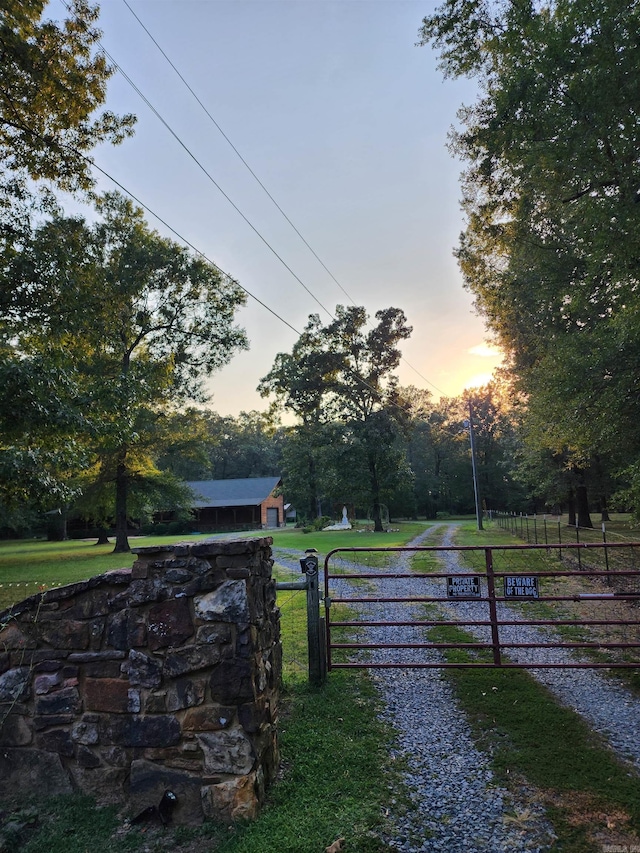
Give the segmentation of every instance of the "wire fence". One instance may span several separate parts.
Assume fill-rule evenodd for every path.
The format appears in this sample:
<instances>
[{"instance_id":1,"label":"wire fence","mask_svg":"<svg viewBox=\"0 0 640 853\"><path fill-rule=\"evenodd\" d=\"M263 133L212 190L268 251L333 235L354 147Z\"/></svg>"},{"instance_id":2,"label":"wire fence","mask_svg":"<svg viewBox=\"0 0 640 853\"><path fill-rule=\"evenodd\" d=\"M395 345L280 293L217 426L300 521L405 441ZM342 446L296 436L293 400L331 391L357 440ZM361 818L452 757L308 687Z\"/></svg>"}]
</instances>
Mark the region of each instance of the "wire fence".
<instances>
[{"instance_id":1,"label":"wire fence","mask_svg":"<svg viewBox=\"0 0 640 853\"><path fill-rule=\"evenodd\" d=\"M306 680L308 676L308 656L306 622L306 594L304 590L277 590L277 605L280 611L280 627L283 657L283 679L285 683ZM273 569L273 577L277 582L290 583L300 581L301 577L300 564L293 554L277 553Z\"/></svg>"},{"instance_id":2,"label":"wire fence","mask_svg":"<svg viewBox=\"0 0 640 853\"><path fill-rule=\"evenodd\" d=\"M285 682L306 679L308 672L308 663L306 621L306 596L304 590L277 590L277 604L280 610L281 639L283 651L283 678ZM32 596L66 585L67 581L23 579L19 581L0 582L0 612L7 611L14 605ZM301 576L299 561L294 556L282 555L273 566L274 580L287 582L300 580Z\"/></svg>"},{"instance_id":3,"label":"wire fence","mask_svg":"<svg viewBox=\"0 0 640 853\"><path fill-rule=\"evenodd\" d=\"M19 602L34 595L44 592L50 589L57 588L64 585L64 582L52 581L45 582L34 580L22 580L15 582L4 582L0 583L0 611L4 611Z\"/></svg>"}]
</instances>

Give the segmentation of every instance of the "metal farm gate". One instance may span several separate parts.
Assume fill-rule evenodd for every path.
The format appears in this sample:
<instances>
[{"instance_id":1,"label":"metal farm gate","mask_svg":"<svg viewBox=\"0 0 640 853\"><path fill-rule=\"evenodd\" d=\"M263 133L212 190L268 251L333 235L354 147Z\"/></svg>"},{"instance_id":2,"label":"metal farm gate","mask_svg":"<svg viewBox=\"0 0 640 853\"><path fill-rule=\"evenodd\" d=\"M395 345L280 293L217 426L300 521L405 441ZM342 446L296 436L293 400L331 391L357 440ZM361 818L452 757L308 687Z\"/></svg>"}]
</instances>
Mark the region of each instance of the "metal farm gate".
<instances>
[{"instance_id":1,"label":"metal farm gate","mask_svg":"<svg viewBox=\"0 0 640 853\"><path fill-rule=\"evenodd\" d=\"M338 548L328 554L324 562L324 600L327 669L363 667L411 667L640 668L640 543L608 544L586 544L378 548Z\"/></svg>"}]
</instances>

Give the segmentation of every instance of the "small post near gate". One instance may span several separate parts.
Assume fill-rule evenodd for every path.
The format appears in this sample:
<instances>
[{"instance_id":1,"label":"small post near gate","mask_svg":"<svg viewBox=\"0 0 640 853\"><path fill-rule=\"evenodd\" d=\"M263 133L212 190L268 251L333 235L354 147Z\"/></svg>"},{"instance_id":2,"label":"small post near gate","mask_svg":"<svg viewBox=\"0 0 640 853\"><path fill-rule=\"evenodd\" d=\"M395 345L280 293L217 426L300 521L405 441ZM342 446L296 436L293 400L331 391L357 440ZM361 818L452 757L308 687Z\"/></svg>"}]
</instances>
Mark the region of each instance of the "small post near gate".
<instances>
[{"instance_id":1,"label":"small post near gate","mask_svg":"<svg viewBox=\"0 0 640 853\"><path fill-rule=\"evenodd\" d=\"M308 549L305 553L305 557L300 560L301 570L305 573L307 581L307 625L309 669L309 679L312 684L319 685L324 682L326 673L326 658L323 663L325 648L322 629L324 621L320 619L320 613L319 606L320 600L318 570L318 559L314 549Z\"/></svg>"},{"instance_id":2,"label":"small post near gate","mask_svg":"<svg viewBox=\"0 0 640 853\"><path fill-rule=\"evenodd\" d=\"M327 667L326 658L325 619L320 617L320 599L318 569L318 559L314 549L308 549L300 560L301 571L305 574L304 580L296 582L276 582L276 590L306 590L307 618L308 658L308 671L310 684L318 686L325 682Z\"/></svg>"}]
</instances>

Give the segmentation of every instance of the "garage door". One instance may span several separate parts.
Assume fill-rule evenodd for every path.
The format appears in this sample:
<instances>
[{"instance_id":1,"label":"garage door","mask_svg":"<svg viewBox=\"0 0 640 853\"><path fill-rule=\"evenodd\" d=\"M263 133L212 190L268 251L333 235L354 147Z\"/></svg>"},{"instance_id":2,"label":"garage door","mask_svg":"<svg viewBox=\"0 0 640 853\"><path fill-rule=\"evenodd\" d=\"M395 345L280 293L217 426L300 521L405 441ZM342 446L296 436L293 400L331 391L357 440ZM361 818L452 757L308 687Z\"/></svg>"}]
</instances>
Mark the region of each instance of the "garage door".
<instances>
[{"instance_id":1,"label":"garage door","mask_svg":"<svg viewBox=\"0 0 640 853\"><path fill-rule=\"evenodd\" d=\"M278 512L278 507L272 508L267 508L267 528L277 528L279 523Z\"/></svg>"}]
</instances>

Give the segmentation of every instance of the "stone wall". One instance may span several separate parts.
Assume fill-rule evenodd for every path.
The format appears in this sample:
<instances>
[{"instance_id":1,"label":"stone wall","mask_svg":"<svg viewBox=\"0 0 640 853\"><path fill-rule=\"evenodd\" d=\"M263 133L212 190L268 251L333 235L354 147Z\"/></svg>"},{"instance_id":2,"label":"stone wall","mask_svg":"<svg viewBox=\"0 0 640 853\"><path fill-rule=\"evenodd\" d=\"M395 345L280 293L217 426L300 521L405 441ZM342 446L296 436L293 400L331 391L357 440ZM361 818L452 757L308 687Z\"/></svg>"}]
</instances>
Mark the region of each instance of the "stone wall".
<instances>
[{"instance_id":1,"label":"stone wall","mask_svg":"<svg viewBox=\"0 0 640 853\"><path fill-rule=\"evenodd\" d=\"M23 791L53 794L77 790L94 795L99 803L124 803L131 817L159 805L168 789L177 796L172 818L179 823L198 823L206 816L229 821L254 817L278 766L277 706L281 667L281 651L269 537L238 541L202 541L171 546L133 549L138 558L133 566L33 596L0 615L0 796L7 797Z\"/></svg>"}]
</instances>

